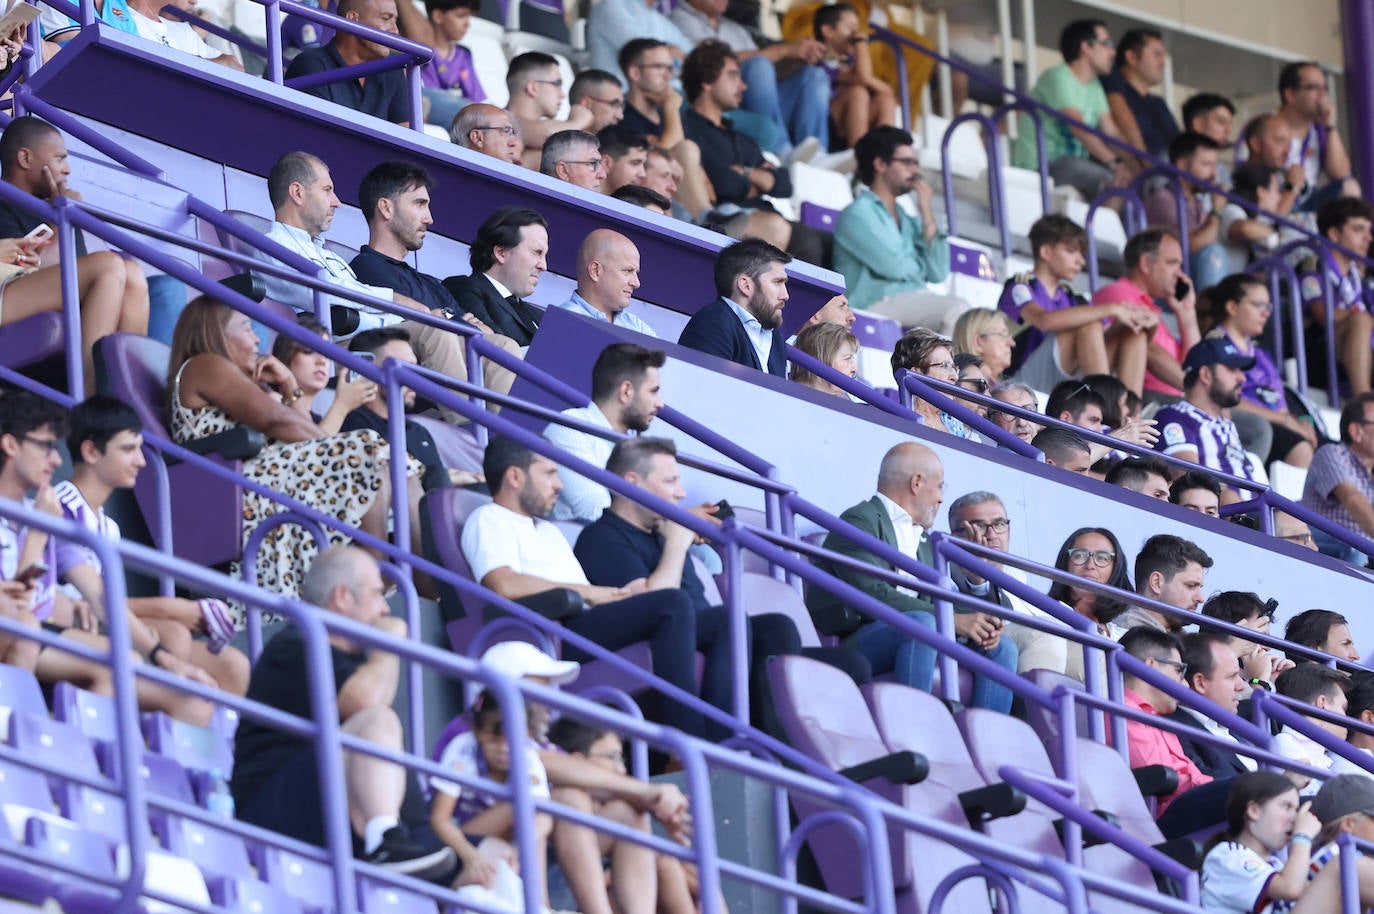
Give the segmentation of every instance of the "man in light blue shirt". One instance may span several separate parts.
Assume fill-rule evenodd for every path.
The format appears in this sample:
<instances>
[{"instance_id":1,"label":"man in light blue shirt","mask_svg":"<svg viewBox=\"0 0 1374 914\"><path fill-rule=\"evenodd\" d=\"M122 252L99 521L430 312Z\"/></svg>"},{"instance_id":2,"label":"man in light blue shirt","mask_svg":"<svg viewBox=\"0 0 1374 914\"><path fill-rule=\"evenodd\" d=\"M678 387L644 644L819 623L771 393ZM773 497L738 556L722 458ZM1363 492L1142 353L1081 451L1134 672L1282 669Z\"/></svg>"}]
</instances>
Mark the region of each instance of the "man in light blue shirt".
<instances>
[{"instance_id":1,"label":"man in light blue shirt","mask_svg":"<svg viewBox=\"0 0 1374 914\"><path fill-rule=\"evenodd\" d=\"M683 330L678 341L680 345L782 378L786 376L786 351L781 329L783 311L788 300L786 264L791 261L791 256L761 239L747 238L722 249L717 256L714 271L717 298L696 312Z\"/></svg>"},{"instance_id":2,"label":"man in light blue shirt","mask_svg":"<svg viewBox=\"0 0 1374 914\"><path fill-rule=\"evenodd\" d=\"M861 138L855 149L858 177L866 187L841 214L836 222L834 266L845 278L851 306L897 320L906 328L921 326L951 337L957 317L971 307L963 299L931 290L927 284L943 281L950 273L950 250L946 233L937 225L931 205L932 189L921 177L911 135L895 127L877 127ZM914 190L918 215L914 217L898 205L898 199Z\"/></svg>"},{"instance_id":3,"label":"man in light blue shirt","mask_svg":"<svg viewBox=\"0 0 1374 914\"><path fill-rule=\"evenodd\" d=\"M591 9L588 19L588 45L591 67L616 74L621 73L617 59L620 48L635 38L653 38L664 42L672 48L674 59L681 60L693 49L693 42L665 15L657 10L656 0L599 0Z\"/></svg>"},{"instance_id":4,"label":"man in light blue shirt","mask_svg":"<svg viewBox=\"0 0 1374 914\"><path fill-rule=\"evenodd\" d=\"M588 234L579 248L577 266L577 287L568 300L559 306L592 319L607 322L655 338L659 335L646 323L628 310L634 292L640 285L639 276L640 256L636 246L628 237L609 229L598 229Z\"/></svg>"}]
</instances>

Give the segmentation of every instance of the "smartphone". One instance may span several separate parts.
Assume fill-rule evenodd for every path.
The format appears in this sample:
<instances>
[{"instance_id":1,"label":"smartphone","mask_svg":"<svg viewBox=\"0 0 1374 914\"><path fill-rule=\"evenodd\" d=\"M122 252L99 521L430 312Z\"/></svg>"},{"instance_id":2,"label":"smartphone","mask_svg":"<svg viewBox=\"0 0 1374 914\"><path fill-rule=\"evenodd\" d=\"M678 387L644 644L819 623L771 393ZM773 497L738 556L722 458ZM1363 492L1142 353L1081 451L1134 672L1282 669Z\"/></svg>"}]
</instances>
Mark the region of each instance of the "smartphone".
<instances>
[{"instance_id":1,"label":"smartphone","mask_svg":"<svg viewBox=\"0 0 1374 914\"><path fill-rule=\"evenodd\" d=\"M714 518L722 521L728 518L734 517L735 513L727 500L722 499L714 505L717 509Z\"/></svg>"},{"instance_id":2,"label":"smartphone","mask_svg":"<svg viewBox=\"0 0 1374 914\"><path fill-rule=\"evenodd\" d=\"M375 364L375 354L371 352L359 352L354 355L365 361ZM352 369L345 371L345 383L351 383L356 373Z\"/></svg>"},{"instance_id":3,"label":"smartphone","mask_svg":"<svg viewBox=\"0 0 1374 914\"><path fill-rule=\"evenodd\" d=\"M23 237L25 241L34 242L46 241L52 237L54 233L50 225L44 223L37 226Z\"/></svg>"},{"instance_id":4,"label":"smartphone","mask_svg":"<svg viewBox=\"0 0 1374 914\"><path fill-rule=\"evenodd\" d=\"M1174 293L1174 299L1181 301L1193 290L1191 284L1184 278L1180 277L1176 282Z\"/></svg>"},{"instance_id":5,"label":"smartphone","mask_svg":"<svg viewBox=\"0 0 1374 914\"><path fill-rule=\"evenodd\" d=\"M18 573L14 579L15 582L27 585L47 575L50 569L46 563L40 562L35 562Z\"/></svg>"}]
</instances>

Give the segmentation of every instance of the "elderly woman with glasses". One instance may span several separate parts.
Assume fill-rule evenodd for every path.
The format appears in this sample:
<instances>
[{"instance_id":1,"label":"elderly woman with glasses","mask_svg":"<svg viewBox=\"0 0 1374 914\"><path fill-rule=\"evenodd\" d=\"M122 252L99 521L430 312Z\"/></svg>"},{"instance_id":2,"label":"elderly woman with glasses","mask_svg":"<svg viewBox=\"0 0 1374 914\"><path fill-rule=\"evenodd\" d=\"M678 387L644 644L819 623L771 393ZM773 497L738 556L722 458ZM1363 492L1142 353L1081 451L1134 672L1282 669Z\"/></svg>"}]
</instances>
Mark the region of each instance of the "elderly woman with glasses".
<instances>
[{"instance_id":1,"label":"elderly woman with glasses","mask_svg":"<svg viewBox=\"0 0 1374 914\"><path fill-rule=\"evenodd\" d=\"M1082 579L1126 591L1133 589L1126 571L1127 563L1118 539L1109 529L1086 527L1074 531L1061 546L1054 567ZM1098 636L1115 639L1123 632L1111 623L1127 609L1127 604L1117 598L1104 596L1066 581L1055 581L1047 595L1063 603L1095 623L1095 631ZM1065 674L1080 681L1085 681L1083 651L1078 643L1069 643Z\"/></svg>"},{"instance_id":2,"label":"elderly woman with glasses","mask_svg":"<svg viewBox=\"0 0 1374 914\"><path fill-rule=\"evenodd\" d=\"M890 358L895 378L900 370L905 370L950 384L956 384L960 378L951 349L951 340L931 330L919 327L908 331L897 343ZM913 397L912 408L921 418L926 426L958 437L981 442L982 438L960 420L938 408L917 395Z\"/></svg>"}]
</instances>

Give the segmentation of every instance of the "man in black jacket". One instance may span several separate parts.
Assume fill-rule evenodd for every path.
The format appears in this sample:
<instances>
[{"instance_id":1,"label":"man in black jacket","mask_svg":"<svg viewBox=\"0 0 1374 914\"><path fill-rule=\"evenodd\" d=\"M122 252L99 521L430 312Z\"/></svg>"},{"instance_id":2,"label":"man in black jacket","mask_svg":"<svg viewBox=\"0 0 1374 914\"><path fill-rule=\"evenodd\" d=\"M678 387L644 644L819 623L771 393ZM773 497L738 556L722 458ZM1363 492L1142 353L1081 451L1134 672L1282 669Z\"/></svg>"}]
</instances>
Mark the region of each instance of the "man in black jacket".
<instances>
[{"instance_id":1,"label":"man in black jacket","mask_svg":"<svg viewBox=\"0 0 1374 914\"><path fill-rule=\"evenodd\" d=\"M451 276L443 282L463 311L469 312L496 333L509 337L522 347L530 345L542 316L542 310L523 300L536 289L540 275L545 271L549 242L546 219L536 211L522 206L506 206L495 211L480 227L470 249L471 276Z\"/></svg>"},{"instance_id":2,"label":"man in black jacket","mask_svg":"<svg viewBox=\"0 0 1374 914\"><path fill-rule=\"evenodd\" d=\"M792 257L765 241L749 238L722 249L717 256L714 269L714 281L719 298L702 308L691 318L679 337L679 344L781 377L786 376L786 344L781 330L782 312L788 299L786 265Z\"/></svg>"},{"instance_id":3,"label":"man in black jacket","mask_svg":"<svg viewBox=\"0 0 1374 914\"><path fill-rule=\"evenodd\" d=\"M1185 636L1182 640L1181 658L1186 666L1185 673L1186 684L1196 693L1227 712L1236 713L1246 685L1236 653L1229 645L1229 638L1217 633L1199 633ZM1185 753L1204 774L1220 779L1256 770L1256 763L1249 758L1212 743L1179 734L1179 742ZM1200 713L1180 705L1168 716L1175 721L1195 727L1217 737L1239 743L1228 729Z\"/></svg>"}]
</instances>

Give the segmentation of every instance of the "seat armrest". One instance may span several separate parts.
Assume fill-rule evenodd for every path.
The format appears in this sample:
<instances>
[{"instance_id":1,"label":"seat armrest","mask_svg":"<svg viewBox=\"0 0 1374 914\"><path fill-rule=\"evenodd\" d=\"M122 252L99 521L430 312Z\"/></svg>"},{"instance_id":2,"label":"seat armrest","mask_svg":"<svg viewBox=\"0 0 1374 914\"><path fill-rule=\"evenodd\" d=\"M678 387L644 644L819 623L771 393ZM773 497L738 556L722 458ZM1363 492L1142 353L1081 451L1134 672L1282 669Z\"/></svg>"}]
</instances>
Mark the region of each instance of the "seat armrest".
<instances>
[{"instance_id":1,"label":"seat armrest","mask_svg":"<svg viewBox=\"0 0 1374 914\"><path fill-rule=\"evenodd\" d=\"M216 455L228 460L245 460L256 456L266 444L266 436L261 432L245 426L237 426L222 432L184 442L182 446L188 450L201 455Z\"/></svg>"},{"instance_id":2,"label":"seat armrest","mask_svg":"<svg viewBox=\"0 0 1374 914\"><path fill-rule=\"evenodd\" d=\"M989 820L1001 818L1017 814L1025 808L1028 798L1024 792L1005 783L996 783L960 793L959 798L969 822L976 827Z\"/></svg>"},{"instance_id":3,"label":"seat armrest","mask_svg":"<svg viewBox=\"0 0 1374 914\"><path fill-rule=\"evenodd\" d=\"M838 772L842 776L857 782L863 782L880 777L895 785L910 785L920 783L929 775L929 763L924 755L908 750L903 750L844 769Z\"/></svg>"},{"instance_id":4,"label":"seat armrest","mask_svg":"<svg viewBox=\"0 0 1374 914\"><path fill-rule=\"evenodd\" d=\"M265 283L261 277L250 272L231 275L220 280L220 284L232 291L257 302L262 302L266 296L266 288Z\"/></svg>"},{"instance_id":5,"label":"seat armrest","mask_svg":"<svg viewBox=\"0 0 1374 914\"><path fill-rule=\"evenodd\" d=\"M580 614L585 607L584 599L577 592L568 588L556 588L551 590L527 596L513 601L532 610L553 621L561 621Z\"/></svg>"},{"instance_id":6,"label":"seat armrest","mask_svg":"<svg viewBox=\"0 0 1374 914\"><path fill-rule=\"evenodd\" d=\"M1166 841L1153 845L1154 849L1177 861L1187 867L1194 870L1200 869L1204 858L1203 845L1198 841L1187 838L1180 838Z\"/></svg>"},{"instance_id":7,"label":"seat armrest","mask_svg":"<svg viewBox=\"0 0 1374 914\"><path fill-rule=\"evenodd\" d=\"M1107 839L1085 829L1082 832L1082 844L1084 848L1093 847L1105 843ZM1102 810L1093 810L1093 813L1108 824L1120 828L1119 818L1112 813ZM1062 844L1064 837L1065 820L1061 818L1054 822L1054 828Z\"/></svg>"},{"instance_id":8,"label":"seat armrest","mask_svg":"<svg viewBox=\"0 0 1374 914\"><path fill-rule=\"evenodd\" d=\"M1156 797L1167 796L1177 791L1179 786L1179 777L1178 772L1163 765L1151 765L1131 769L1143 797Z\"/></svg>"}]
</instances>

